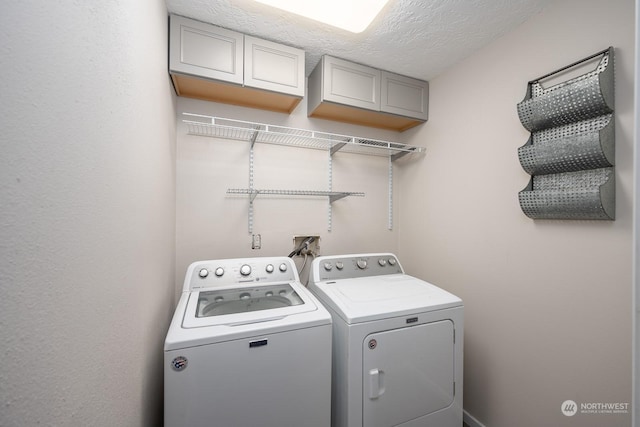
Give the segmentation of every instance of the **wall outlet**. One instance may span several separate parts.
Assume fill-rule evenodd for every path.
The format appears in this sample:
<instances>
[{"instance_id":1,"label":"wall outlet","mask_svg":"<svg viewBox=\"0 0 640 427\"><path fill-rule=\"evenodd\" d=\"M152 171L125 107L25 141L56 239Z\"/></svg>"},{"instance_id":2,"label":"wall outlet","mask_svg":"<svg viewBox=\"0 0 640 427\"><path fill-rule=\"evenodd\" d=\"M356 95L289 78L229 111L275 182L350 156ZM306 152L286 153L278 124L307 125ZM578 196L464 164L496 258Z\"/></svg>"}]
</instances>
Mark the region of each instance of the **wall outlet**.
<instances>
[{"instance_id":1,"label":"wall outlet","mask_svg":"<svg viewBox=\"0 0 640 427\"><path fill-rule=\"evenodd\" d=\"M254 249L261 249L261 235L259 234L253 234L252 237L252 244L251 248Z\"/></svg>"},{"instance_id":2,"label":"wall outlet","mask_svg":"<svg viewBox=\"0 0 640 427\"><path fill-rule=\"evenodd\" d=\"M298 255L311 255L315 257L320 256L320 247L319 243L320 237L319 235L297 235L293 237L293 243L294 251L300 251ZM307 241L312 238L314 239L308 243Z\"/></svg>"}]
</instances>

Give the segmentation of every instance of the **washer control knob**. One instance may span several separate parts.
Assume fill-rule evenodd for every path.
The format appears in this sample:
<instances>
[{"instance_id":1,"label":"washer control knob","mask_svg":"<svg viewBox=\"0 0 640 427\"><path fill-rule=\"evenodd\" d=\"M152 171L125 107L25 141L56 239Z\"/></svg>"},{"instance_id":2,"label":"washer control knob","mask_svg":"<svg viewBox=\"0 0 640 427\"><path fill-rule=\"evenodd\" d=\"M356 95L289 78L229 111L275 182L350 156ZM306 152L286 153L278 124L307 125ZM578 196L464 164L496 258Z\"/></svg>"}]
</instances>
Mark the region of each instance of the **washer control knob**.
<instances>
[{"instance_id":1,"label":"washer control knob","mask_svg":"<svg viewBox=\"0 0 640 427\"><path fill-rule=\"evenodd\" d=\"M268 273L273 273L274 269L274 266L272 264L268 264L265 268L265 271Z\"/></svg>"},{"instance_id":2,"label":"washer control knob","mask_svg":"<svg viewBox=\"0 0 640 427\"><path fill-rule=\"evenodd\" d=\"M220 267L218 267L217 269L216 267L215 274L218 278L219 277L223 276L225 271L224 268Z\"/></svg>"},{"instance_id":3,"label":"washer control knob","mask_svg":"<svg viewBox=\"0 0 640 427\"><path fill-rule=\"evenodd\" d=\"M247 276L251 274L251 266L250 266L247 264L243 264L240 269L240 272L242 276Z\"/></svg>"},{"instance_id":4,"label":"washer control knob","mask_svg":"<svg viewBox=\"0 0 640 427\"><path fill-rule=\"evenodd\" d=\"M323 265L324 269L327 271L331 271L333 267L332 263L330 262L325 262Z\"/></svg>"},{"instance_id":5,"label":"washer control knob","mask_svg":"<svg viewBox=\"0 0 640 427\"><path fill-rule=\"evenodd\" d=\"M378 260L379 265L382 267L383 267L387 264L387 260L382 258Z\"/></svg>"},{"instance_id":6,"label":"washer control knob","mask_svg":"<svg viewBox=\"0 0 640 427\"><path fill-rule=\"evenodd\" d=\"M367 261L364 259L358 259L357 262L357 266L358 268L364 270L366 267L367 269Z\"/></svg>"},{"instance_id":7,"label":"washer control knob","mask_svg":"<svg viewBox=\"0 0 640 427\"><path fill-rule=\"evenodd\" d=\"M206 278L208 276L209 272L206 268L202 268L201 270L200 268L199 274L198 272L200 278Z\"/></svg>"},{"instance_id":8,"label":"washer control knob","mask_svg":"<svg viewBox=\"0 0 640 427\"><path fill-rule=\"evenodd\" d=\"M396 259L394 258L389 258L388 263L389 265L394 266L396 265Z\"/></svg>"},{"instance_id":9,"label":"washer control knob","mask_svg":"<svg viewBox=\"0 0 640 427\"><path fill-rule=\"evenodd\" d=\"M336 262L336 267L338 270L342 270L344 267L344 266L343 262L339 261Z\"/></svg>"},{"instance_id":10,"label":"washer control knob","mask_svg":"<svg viewBox=\"0 0 640 427\"><path fill-rule=\"evenodd\" d=\"M280 273L281 272L286 272L288 268L286 263L281 263L279 266Z\"/></svg>"}]
</instances>

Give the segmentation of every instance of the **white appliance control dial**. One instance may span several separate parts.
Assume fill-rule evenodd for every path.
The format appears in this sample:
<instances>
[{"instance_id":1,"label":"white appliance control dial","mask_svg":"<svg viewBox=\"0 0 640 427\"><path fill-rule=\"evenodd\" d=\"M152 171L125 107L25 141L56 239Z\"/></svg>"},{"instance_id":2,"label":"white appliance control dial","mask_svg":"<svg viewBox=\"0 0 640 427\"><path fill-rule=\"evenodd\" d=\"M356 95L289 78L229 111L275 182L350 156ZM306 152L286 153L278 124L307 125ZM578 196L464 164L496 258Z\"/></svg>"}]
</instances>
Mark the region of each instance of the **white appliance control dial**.
<instances>
[{"instance_id":1,"label":"white appliance control dial","mask_svg":"<svg viewBox=\"0 0 640 427\"><path fill-rule=\"evenodd\" d=\"M382 258L378 260L379 265L382 267L383 267L387 264L387 260Z\"/></svg>"},{"instance_id":2,"label":"white appliance control dial","mask_svg":"<svg viewBox=\"0 0 640 427\"><path fill-rule=\"evenodd\" d=\"M286 272L287 270L287 265L284 263L282 263L281 265L280 263L279 270L282 272Z\"/></svg>"},{"instance_id":3,"label":"white appliance control dial","mask_svg":"<svg viewBox=\"0 0 640 427\"><path fill-rule=\"evenodd\" d=\"M358 259L356 264L358 268L363 270L364 269L367 267L367 261L364 259Z\"/></svg>"},{"instance_id":4,"label":"white appliance control dial","mask_svg":"<svg viewBox=\"0 0 640 427\"><path fill-rule=\"evenodd\" d=\"M394 258L389 258L388 263L392 266L396 265L396 259Z\"/></svg>"},{"instance_id":5,"label":"white appliance control dial","mask_svg":"<svg viewBox=\"0 0 640 427\"><path fill-rule=\"evenodd\" d=\"M221 277L223 276L225 271L224 268L220 267L219 267L215 269L215 274L217 277Z\"/></svg>"},{"instance_id":6,"label":"white appliance control dial","mask_svg":"<svg viewBox=\"0 0 640 427\"><path fill-rule=\"evenodd\" d=\"M209 272L206 268L201 268L199 272L199 277L202 278L206 278L208 276Z\"/></svg>"},{"instance_id":7,"label":"white appliance control dial","mask_svg":"<svg viewBox=\"0 0 640 427\"><path fill-rule=\"evenodd\" d=\"M269 273L273 273L274 269L274 266L272 264L268 264L265 268L266 272Z\"/></svg>"},{"instance_id":8,"label":"white appliance control dial","mask_svg":"<svg viewBox=\"0 0 640 427\"><path fill-rule=\"evenodd\" d=\"M243 264L240 268L240 272L242 276L247 276L251 274L251 266L247 264Z\"/></svg>"},{"instance_id":9,"label":"white appliance control dial","mask_svg":"<svg viewBox=\"0 0 640 427\"><path fill-rule=\"evenodd\" d=\"M344 266L343 262L339 261L337 262L336 263L336 267L338 270L342 270L344 267Z\"/></svg>"},{"instance_id":10,"label":"white appliance control dial","mask_svg":"<svg viewBox=\"0 0 640 427\"><path fill-rule=\"evenodd\" d=\"M323 266L326 271L331 271L333 267L333 265L329 262L325 262Z\"/></svg>"}]
</instances>

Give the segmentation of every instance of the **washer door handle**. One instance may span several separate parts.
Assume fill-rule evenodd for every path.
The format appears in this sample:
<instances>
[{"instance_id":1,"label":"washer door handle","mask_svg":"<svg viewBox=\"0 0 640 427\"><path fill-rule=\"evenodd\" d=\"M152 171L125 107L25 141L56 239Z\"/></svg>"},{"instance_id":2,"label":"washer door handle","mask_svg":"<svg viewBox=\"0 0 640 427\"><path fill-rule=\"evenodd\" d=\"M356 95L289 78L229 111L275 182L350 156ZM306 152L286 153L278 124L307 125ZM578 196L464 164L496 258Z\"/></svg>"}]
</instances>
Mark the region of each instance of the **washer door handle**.
<instances>
[{"instance_id":1,"label":"washer door handle","mask_svg":"<svg viewBox=\"0 0 640 427\"><path fill-rule=\"evenodd\" d=\"M384 379L384 371L376 368L369 370L369 398L372 400L376 399L381 396L385 392Z\"/></svg>"}]
</instances>

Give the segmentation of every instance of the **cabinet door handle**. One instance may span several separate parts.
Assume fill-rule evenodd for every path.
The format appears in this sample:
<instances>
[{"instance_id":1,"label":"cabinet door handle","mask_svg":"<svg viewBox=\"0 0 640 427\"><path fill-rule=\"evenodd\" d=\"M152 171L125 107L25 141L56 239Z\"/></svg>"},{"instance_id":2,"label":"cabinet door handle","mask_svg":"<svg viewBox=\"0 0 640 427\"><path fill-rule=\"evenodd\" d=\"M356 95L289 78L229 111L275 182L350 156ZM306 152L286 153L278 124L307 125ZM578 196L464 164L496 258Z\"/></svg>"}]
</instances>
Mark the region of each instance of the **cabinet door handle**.
<instances>
[{"instance_id":1,"label":"cabinet door handle","mask_svg":"<svg viewBox=\"0 0 640 427\"><path fill-rule=\"evenodd\" d=\"M369 372L369 398L373 400L384 394L385 390L384 381L384 371L379 369L371 369Z\"/></svg>"}]
</instances>

